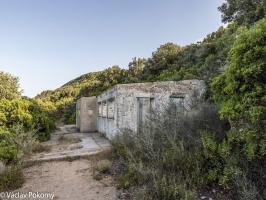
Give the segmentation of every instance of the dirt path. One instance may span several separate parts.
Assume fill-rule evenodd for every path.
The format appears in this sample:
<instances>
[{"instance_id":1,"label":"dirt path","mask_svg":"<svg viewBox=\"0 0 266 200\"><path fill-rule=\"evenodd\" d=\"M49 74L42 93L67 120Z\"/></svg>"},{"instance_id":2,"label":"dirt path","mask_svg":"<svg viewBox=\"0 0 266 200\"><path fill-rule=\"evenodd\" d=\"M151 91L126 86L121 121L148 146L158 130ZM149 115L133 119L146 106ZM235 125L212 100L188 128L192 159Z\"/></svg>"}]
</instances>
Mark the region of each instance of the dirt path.
<instances>
[{"instance_id":1,"label":"dirt path","mask_svg":"<svg viewBox=\"0 0 266 200\"><path fill-rule=\"evenodd\" d=\"M35 193L37 192L48 193L55 196L53 199L62 200L112 200L116 199L116 189L113 185L111 176L105 176L102 180L98 181L93 178L93 159L84 159L92 155L96 156L111 148L111 145L109 141L102 137L97 133L84 134L78 133L74 126L68 126L61 126L52 136L50 141L43 143L43 145L50 145L51 147L50 151L34 154L29 160L30 163L34 161L32 166L24 169L25 183L22 188L16 191L27 195L31 192ZM52 199L50 195L49 198L29 198L29 196L25 199ZM78 158L84 158L82 159L76 159Z\"/></svg>"},{"instance_id":2,"label":"dirt path","mask_svg":"<svg viewBox=\"0 0 266 200\"><path fill-rule=\"evenodd\" d=\"M26 182L22 188L18 190L23 193L34 192L47 192L55 195L54 199L59 200L112 200L116 199L116 190L112 183L111 177L106 177L100 181L96 181L93 177L92 172L92 161L83 159L81 160L76 160L71 162L67 161L62 161L44 162L38 165L33 166L25 169L24 174L25 174Z\"/></svg>"}]
</instances>

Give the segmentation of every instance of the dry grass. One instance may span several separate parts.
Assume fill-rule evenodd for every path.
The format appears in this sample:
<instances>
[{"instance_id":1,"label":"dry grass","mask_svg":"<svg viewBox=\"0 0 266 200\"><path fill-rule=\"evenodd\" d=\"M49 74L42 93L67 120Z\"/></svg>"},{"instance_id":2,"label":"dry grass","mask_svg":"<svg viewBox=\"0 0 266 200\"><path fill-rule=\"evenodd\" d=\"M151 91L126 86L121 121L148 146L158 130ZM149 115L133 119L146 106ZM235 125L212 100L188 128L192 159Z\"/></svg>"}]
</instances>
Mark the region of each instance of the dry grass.
<instances>
[{"instance_id":1,"label":"dry grass","mask_svg":"<svg viewBox=\"0 0 266 200\"><path fill-rule=\"evenodd\" d=\"M59 142L62 143L66 143L70 144L74 143L78 143L82 141L80 137L79 136L67 134L68 135L63 135L59 138Z\"/></svg>"},{"instance_id":2,"label":"dry grass","mask_svg":"<svg viewBox=\"0 0 266 200\"><path fill-rule=\"evenodd\" d=\"M111 169L112 163L110 160L112 157L112 153L113 153L111 149L110 150L106 150L99 153L89 158L91 161L92 159L92 170L93 178L96 180L102 180L104 177L105 176L111 173Z\"/></svg>"},{"instance_id":3,"label":"dry grass","mask_svg":"<svg viewBox=\"0 0 266 200\"><path fill-rule=\"evenodd\" d=\"M24 182L24 178L21 166L16 166L12 165L7 167L3 174L1 174L0 179L0 192L14 190L21 187L22 186Z\"/></svg>"},{"instance_id":4,"label":"dry grass","mask_svg":"<svg viewBox=\"0 0 266 200\"><path fill-rule=\"evenodd\" d=\"M33 146L32 152L34 153L49 152L51 151L52 147L52 145L47 145L39 143L37 143L37 144Z\"/></svg>"},{"instance_id":5,"label":"dry grass","mask_svg":"<svg viewBox=\"0 0 266 200\"><path fill-rule=\"evenodd\" d=\"M3 174L6 168L3 162L0 161L0 175Z\"/></svg>"}]
</instances>

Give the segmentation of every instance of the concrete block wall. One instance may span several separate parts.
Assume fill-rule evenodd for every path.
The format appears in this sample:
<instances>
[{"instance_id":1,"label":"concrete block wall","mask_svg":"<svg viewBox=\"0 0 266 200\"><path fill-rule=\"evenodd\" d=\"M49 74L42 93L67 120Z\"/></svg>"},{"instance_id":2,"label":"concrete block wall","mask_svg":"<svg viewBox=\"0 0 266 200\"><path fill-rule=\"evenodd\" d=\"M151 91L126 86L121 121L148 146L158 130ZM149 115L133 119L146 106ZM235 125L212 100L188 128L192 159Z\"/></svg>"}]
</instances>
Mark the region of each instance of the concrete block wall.
<instances>
[{"instance_id":1,"label":"concrete block wall","mask_svg":"<svg viewBox=\"0 0 266 200\"><path fill-rule=\"evenodd\" d=\"M119 84L108 90L97 97L98 106L104 105L106 109L101 109L100 108L101 112L108 110L108 104L110 98L114 101L114 115L111 119L106 113L100 113L98 117L98 131L106 135L107 138L112 139L120 130L125 129L130 129L135 132L137 132L142 121L147 113L151 107L155 108L159 111L163 111L167 106L173 98L182 98L182 105L187 111L191 110L192 102L196 101L192 98L200 99L204 93L206 89L204 81L198 80L186 80L177 82L173 81L149 83ZM140 102L144 102L144 103L141 108L139 108ZM196 92L196 96L194 95Z\"/></svg>"},{"instance_id":2,"label":"concrete block wall","mask_svg":"<svg viewBox=\"0 0 266 200\"><path fill-rule=\"evenodd\" d=\"M97 131L97 111L98 113L97 105L97 101L96 97L83 97L79 99L76 104L76 126L79 128L80 132L93 132Z\"/></svg>"}]
</instances>

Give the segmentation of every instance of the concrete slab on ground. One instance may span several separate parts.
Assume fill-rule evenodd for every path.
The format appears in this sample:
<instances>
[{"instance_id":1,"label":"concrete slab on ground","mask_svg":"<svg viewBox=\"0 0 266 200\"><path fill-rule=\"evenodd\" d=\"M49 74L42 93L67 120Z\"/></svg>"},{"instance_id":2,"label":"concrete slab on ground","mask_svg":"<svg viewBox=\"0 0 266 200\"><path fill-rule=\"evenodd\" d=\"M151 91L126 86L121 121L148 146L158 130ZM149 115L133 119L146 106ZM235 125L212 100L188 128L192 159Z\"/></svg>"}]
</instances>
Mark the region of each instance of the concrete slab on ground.
<instances>
[{"instance_id":1,"label":"concrete slab on ground","mask_svg":"<svg viewBox=\"0 0 266 200\"><path fill-rule=\"evenodd\" d=\"M67 158L84 157L96 154L106 150L111 149L111 145L109 141L98 133L97 132L93 133L79 133L75 125L66 125L59 127L57 131L56 131L51 135L51 139L48 141L43 143L43 145L51 145L51 152L45 152L32 155L28 161L31 162L46 161L63 160ZM64 138L68 138L65 142Z\"/></svg>"}]
</instances>

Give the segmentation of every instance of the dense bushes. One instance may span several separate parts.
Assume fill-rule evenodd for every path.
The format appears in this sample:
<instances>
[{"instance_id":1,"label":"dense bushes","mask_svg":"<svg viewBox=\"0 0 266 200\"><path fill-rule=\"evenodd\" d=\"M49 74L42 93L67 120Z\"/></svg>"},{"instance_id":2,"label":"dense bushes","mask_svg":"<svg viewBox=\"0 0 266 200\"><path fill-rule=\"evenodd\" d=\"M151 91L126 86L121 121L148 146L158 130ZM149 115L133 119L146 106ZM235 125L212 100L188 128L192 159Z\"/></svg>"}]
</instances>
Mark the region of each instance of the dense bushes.
<instances>
[{"instance_id":1,"label":"dense bushes","mask_svg":"<svg viewBox=\"0 0 266 200\"><path fill-rule=\"evenodd\" d=\"M0 79L1 80L0 87L0 154L0 161L3 161L5 163L16 162L21 156L22 152L26 153L24 147L29 146L29 142L36 138L42 141L49 139L51 130L52 132L55 127L55 123L48 110L50 107L45 107L45 104L35 100L22 97L20 95L19 87L18 82L18 78L12 76L6 73L0 72Z\"/></svg>"},{"instance_id":2,"label":"dense bushes","mask_svg":"<svg viewBox=\"0 0 266 200\"><path fill-rule=\"evenodd\" d=\"M266 140L265 129L266 111L265 107L266 87L266 78L265 74L266 68L266 51L265 47L266 37L266 20L263 19L250 29L242 28L238 30L236 39L229 54L229 64L224 73L213 79L211 93L214 100L221 104L219 113L222 119L229 120L230 125L221 122L216 111L210 107L203 106L196 112L184 115L176 112L174 108L168 109L162 114L155 114L146 124L146 130L136 135L126 132L119 136L115 142L116 152L124 162L125 171L120 179L120 188L138 187L137 191L143 191L141 199L194 199L198 189L204 186L219 187L230 192L233 199L249 200L266 198L266 181L265 177L266 171Z\"/></svg>"},{"instance_id":3,"label":"dense bushes","mask_svg":"<svg viewBox=\"0 0 266 200\"><path fill-rule=\"evenodd\" d=\"M202 105L189 114L179 113L175 106L171 105L164 113L154 113L146 123L145 129L141 132L136 134L126 131L114 140L115 149L117 153L123 161L122 162L125 166L124 174L119 179L119 186L126 188L133 186L137 186L141 189L145 188L144 196L138 198L142 199L156 199L160 200L181 199L195 199L197 187L207 183L207 168L208 162L204 158L203 150L204 146L201 141L201 130L215 133L217 141L224 137L227 124L219 119L216 106L212 105Z\"/></svg>"},{"instance_id":4,"label":"dense bushes","mask_svg":"<svg viewBox=\"0 0 266 200\"><path fill-rule=\"evenodd\" d=\"M54 122L51 117L35 100L31 100L23 98L18 99L14 99L10 100L2 99L0 101L0 131L11 131L19 124L23 125L24 129L27 130L35 129L38 130L38 136L41 140L45 140L49 139L49 135L51 131L55 128Z\"/></svg>"},{"instance_id":5,"label":"dense bushes","mask_svg":"<svg viewBox=\"0 0 266 200\"><path fill-rule=\"evenodd\" d=\"M122 174L118 179L118 187L126 189L135 188L134 193L132 198L161 200L182 199L195 199L201 192L201 188L219 188L226 191L225 196L220 193L211 194L212 198L225 199L262 199L266 181L264 177L266 167L265 162L256 155L257 159L249 160L243 156L243 152L241 149L241 138L239 138L235 129L231 128L227 121L220 121L218 113L218 107L213 105L202 104L190 113L186 114L178 113L175 107L171 106L163 113L155 113L146 122L145 128L142 132L135 134L130 131L126 130L114 140L115 151L119 158L120 162L123 167Z\"/></svg>"},{"instance_id":6,"label":"dense bushes","mask_svg":"<svg viewBox=\"0 0 266 200\"><path fill-rule=\"evenodd\" d=\"M266 68L266 50L265 46L266 40L266 19L263 19L249 30L245 28L239 29L237 38L229 55L229 59L230 63L223 74L213 80L212 84L213 98L222 105L220 111L221 117L229 119L232 126L232 128L222 143L216 145L217 148L211 153L215 158L220 160L219 165L224 164L220 168L226 176L221 180L223 184L229 181L229 175L238 173L242 175L252 187L255 185L257 189L260 193L265 192L266 182L264 175L266 172L266 137L265 132L266 128L265 124L266 116L266 78L265 74Z\"/></svg>"}]
</instances>

